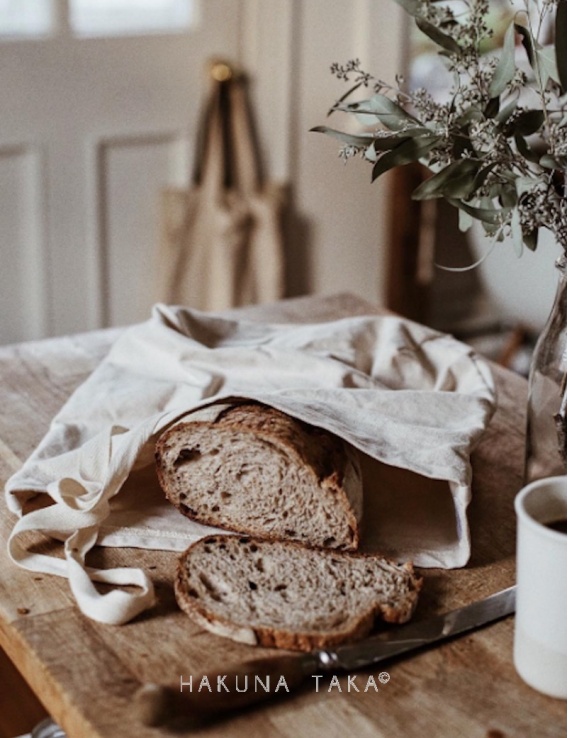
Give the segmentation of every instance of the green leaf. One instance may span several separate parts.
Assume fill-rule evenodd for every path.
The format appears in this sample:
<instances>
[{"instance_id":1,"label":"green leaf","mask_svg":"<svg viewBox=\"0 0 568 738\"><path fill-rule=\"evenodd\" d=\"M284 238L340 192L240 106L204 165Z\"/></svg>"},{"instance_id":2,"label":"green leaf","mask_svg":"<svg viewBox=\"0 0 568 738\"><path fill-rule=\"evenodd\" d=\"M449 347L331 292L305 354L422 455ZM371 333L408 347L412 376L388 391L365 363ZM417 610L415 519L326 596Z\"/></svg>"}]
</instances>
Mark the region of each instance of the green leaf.
<instances>
[{"instance_id":1,"label":"green leaf","mask_svg":"<svg viewBox=\"0 0 568 738\"><path fill-rule=\"evenodd\" d=\"M373 141L374 137L372 133L358 135L345 133L341 131L330 128L326 126L317 126L310 129L310 132L320 132L337 139L346 144L358 147L366 147Z\"/></svg>"},{"instance_id":2,"label":"green leaf","mask_svg":"<svg viewBox=\"0 0 568 738\"><path fill-rule=\"evenodd\" d=\"M514 27L517 33L521 35L522 44L525 49L530 65L534 70L535 55L535 51L532 37L529 30L524 26L520 24L515 23Z\"/></svg>"},{"instance_id":3,"label":"green leaf","mask_svg":"<svg viewBox=\"0 0 568 738\"><path fill-rule=\"evenodd\" d=\"M515 188L512 184L508 186L504 186L499 196L499 201L502 206L507 209L513 208L517 205L518 199L517 193Z\"/></svg>"},{"instance_id":4,"label":"green leaf","mask_svg":"<svg viewBox=\"0 0 568 738\"><path fill-rule=\"evenodd\" d=\"M551 45L544 47L533 37L531 29L519 24L515 24L515 29L521 36L523 45L527 54L528 59L537 79L539 86L543 90L550 79L561 85L560 76L561 71L558 63L558 57L557 52ZM559 38L562 45L562 31ZM565 27L564 29L564 39L565 37Z\"/></svg>"},{"instance_id":5,"label":"green leaf","mask_svg":"<svg viewBox=\"0 0 568 738\"><path fill-rule=\"evenodd\" d=\"M539 232L537 228L531 232L523 234L523 242L526 247L530 250L534 252L536 250L538 242L538 236Z\"/></svg>"},{"instance_id":6,"label":"green leaf","mask_svg":"<svg viewBox=\"0 0 568 738\"><path fill-rule=\"evenodd\" d=\"M515 140L519 153L528 161L534 163L538 163L541 158L541 154L533 150L526 141L520 134L515 134Z\"/></svg>"},{"instance_id":7,"label":"green leaf","mask_svg":"<svg viewBox=\"0 0 568 738\"><path fill-rule=\"evenodd\" d=\"M514 132L526 136L531 135L539 130L544 122L545 118L544 111L535 109L521 112L514 122Z\"/></svg>"},{"instance_id":8,"label":"green leaf","mask_svg":"<svg viewBox=\"0 0 568 738\"><path fill-rule=\"evenodd\" d=\"M488 176L495 167L495 162L480 169L477 173L475 177L474 184L474 192L483 185Z\"/></svg>"},{"instance_id":9,"label":"green leaf","mask_svg":"<svg viewBox=\"0 0 568 738\"><path fill-rule=\"evenodd\" d=\"M359 82L353 86L344 93L335 103L330 109L327 114L329 116L339 107L341 103L351 96L353 92L360 88L363 84L363 82Z\"/></svg>"},{"instance_id":10,"label":"green leaf","mask_svg":"<svg viewBox=\"0 0 568 738\"><path fill-rule=\"evenodd\" d=\"M460 160L466 155L475 155L476 152L470 139L467 127L465 127L460 130L460 136L455 136L452 145L452 152L454 160Z\"/></svg>"},{"instance_id":11,"label":"green leaf","mask_svg":"<svg viewBox=\"0 0 568 738\"><path fill-rule=\"evenodd\" d=\"M413 199L420 200L444 197L455 199L467 199L472 193L476 175L480 167L480 163L470 159L464 159L453 162L421 184L412 194Z\"/></svg>"},{"instance_id":12,"label":"green leaf","mask_svg":"<svg viewBox=\"0 0 568 738\"><path fill-rule=\"evenodd\" d=\"M493 208L482 208L472 206L460 200L448 198L449 203L463 211L473 218L489 225L495 226L501 224L503 220L511 210L508 208L499 209Z\"/></svg>"},{"instance_id":13,"label":"green leaf","mask_svg":"<svg viewBox=\"0 0 568 738\"><path fill-rule=\"evenodd\" d=\"M501 124L506 123L510 117L517 108L518 98L514 98L502 108L499 112L496 117L496 121Z\"/></svg>"},{"instance_id":14,"label":"green leaf","mask_svg":"<svg viewBox=\"0 0 568 738\"><path fill-rule=\"evenodd\" d=\"M495 118L499 112L500 108L500 103L499 96L495 96L490 99L485 108L484 113L485 118Z\"/></svg>"},{"instance_id":15,"label":"green leaf","mask_svg":"<svg viewBox=\"0 0 568 738\"><path fill-rule=\"evenodd\" d=\"M438 45L451 54L461 54L461 48L457 42L450 36L444 33L436 26L422 18L416 17L416 26L426 35Z\"/></svg>"},{"instance_id":16,"label":"green leaf","mask_svg":"<svg viewBox=\"0 0 568 738\"><path fill-rule=\"evenodd\" d=\"M363 155L366 161L372 162L372 163L376 162L378 158L377 153L373 145L371 143L365 150Z\"/></svg>"},{"instance_id":17,"label":"green leaf","mask_svg":"<svg viewBox=\"0 0 568 738\"><path fill-rule=\"evenodd\" d=\"M540 78L542 88L545 88L549 79L558 84L560 84L560 78L558 73L554 48L551 46L537 48L536 52L538 71Z\"/></svg>"},{"instance_id":18,"label":"green leaf","mask_svg":"<svg viewBox=\"0 0 568 738\"><path fill-rule=\"evenodd\" d=\"M535 180L530 177L517 177L515 180L515 187L517 194L519 198L525 193L530 191L534 188L535 184Z\"/></svg>"},{"instance_id":19,"label":"green leaf","mask_svg":"<svg viewBox=\"0 0 568 738\"><path fill-rule=\"evenodd\" d=\"M426 137L431 138L433 134L430 129L423 127L416 127L418 128L408 129L385 136L375 136L373 145L374 145L376 151L386 151L391 149L408 139L415 138L421 138ZM437 135L436 139L440 139Z\"/></svg>"},{"instance_id":20,"label":"green leaf","mask_svg":"<svg viewBox=\"0 0 568 738\"><path fill-rule=\"evenodd\" d=\"M375 124L379 121L386 127L391 130L399 130L411 124L419 124L418 120L407 113L402 107L386 96L378 93L368 100L352 104L346 107L348 111L354 113L359 121L362 125L369 126Z\"/></svg>"},{"instance_id":21,"label":"green leaf","mask_svg":"<svg viewBox=\"0 0 568 738\"><path fill-rule=\"evenodd\" d=\"M466 232L472 227L474 218L462 208L459 208L458 213L458 225L460 232Z\"/></svg>"},{"instance_id":22,"label":"green leaf","mask_svg":"<svg viewBox=\"0 0 568 738\"><path fill-rule=\"evenodd\" d=\"M515 30L514 23L511 23L508 28L505 34L500 58L498 63L488 91L491 98L499 97L513 78L515 71Z\"/></svg>"},{"instance_id":23,"label":"green leaf","mask_svg":"<svg viewBox=\"0 0 568 738\"><path fill-rule=\"evenodd\" d=\"M502 183L497 181L492 183L487 189L486 187L488 197L490 201L493 201L494 199L499 197L501 191Z\"/></svg>"},{"instance_id":24,"label":"green leaf","mask_svg":"<svg viewBox=\"0 0 568 738\"><path fill-rule=\"evenodd\" d=\"M435 136L419 138L411 138L404 141L395 148L381 156L373 168L372 181L376 179L382 174L395 167L408 164L417 161L430 151L439 141L441 137Z\"/></svg>"},{"instance_id":25,"label":"green leaf","mask_svg":"<svg viewBox=\"0 0 568 738\"><path fill-rule=\"evenodd\" d=\"M483 121L484 117L484 113L480 109L476 107L470 107L463 113L460 116L456 121L456 125L460 128L462 128L473 122Z\"/></svg>"},{"instance_id":26,"label":"green leaf","mask_svg":"<svg viewBox=\"0 0 568 738\"><path fill-rule=\"evenodd\" d=\"M484 231L486 235L499 241L503 241L502 229L501 225L497 225L491 224L484 222L482 222L482 226Z\"/></svg>"},{"instance_id":27,"label":"green leaf","mask_svg":"<svg viewBox=\"0 0 568 738\"><path fill-rule=\"evenodd\" d=\"M538 159L538 163L543 167L548 169L557 170L562 170L565 165L565 161L564 163L552 156L548 154L543 156Z\"/></svg>"},{"instance_id":28,"label":"green leaf","mask_svg":"<svg viewBox=\"0 0 568 738\"><path fill-rule=\"evenodd\" d=\"M560 0L557 9L555 28L555 37L556 63L562 90L565 95L567 91L567 4L566 0Z\"/></svg>"},{"instance_id":29,"label":"green leaf","mask_svg":"<svg viewBox=\"0 0 568 738\"><path fill-rule=\"evenodd\" d=\"M512 171L503 170L503 168L499 173L501 178L505 180L514 185L516 180L519 176Z\"/></svg>"},{"instance_id":30,"label":"green leaf","mask_svg":"<svg viewBox=\"0 0 568 738\"><path fill-rule=\"evenodd\" d=\"M515 208L513 211L511 219L511 232L514 250L518 257L522 256L524 242L519 209Z\"/></svg>"}]
</instances>

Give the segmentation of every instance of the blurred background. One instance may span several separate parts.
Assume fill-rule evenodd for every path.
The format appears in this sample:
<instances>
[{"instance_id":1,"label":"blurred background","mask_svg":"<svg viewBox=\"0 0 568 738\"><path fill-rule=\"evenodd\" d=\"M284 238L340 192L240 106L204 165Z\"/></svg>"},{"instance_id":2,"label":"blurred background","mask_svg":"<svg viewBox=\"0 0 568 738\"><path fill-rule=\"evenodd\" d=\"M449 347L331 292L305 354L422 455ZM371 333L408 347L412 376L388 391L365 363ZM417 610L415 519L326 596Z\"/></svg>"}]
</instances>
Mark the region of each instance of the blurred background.
<instances>
[{"instance_id":1,"label":"blurred background","mask_svg":"<svg viewBox=\"0 0 568 738\"><path fill-rule=\"evenodd\" d=\"M370 185L370 168L362 161L343 162L337 157L338 143L309 129L326 121L326 112L347 87L330 74L330 64L360 58L363 68L388 81L402 70L426 85L437 78L430 54L411 33L406 15L390 0L29 0L0 0L0 309L0 343L6 344L146 320L155 298L153 287L160 234L160 193L166 188L189 183L199 119L210 83L210 60L222 56L246 72L262 167L271 180L287 186L288 200L284 216L285 296L350 292L473 342L486 354L524 373L527 355L552 303L556 281L553 245L519 259L502 243L477 270L449 272L433 265L462 266L475 262L487 247L478 233L466 239L457 230L455 213L435 203L413 204L409 195L423 174L409 166Z\"/></svg>"}]
</instances>

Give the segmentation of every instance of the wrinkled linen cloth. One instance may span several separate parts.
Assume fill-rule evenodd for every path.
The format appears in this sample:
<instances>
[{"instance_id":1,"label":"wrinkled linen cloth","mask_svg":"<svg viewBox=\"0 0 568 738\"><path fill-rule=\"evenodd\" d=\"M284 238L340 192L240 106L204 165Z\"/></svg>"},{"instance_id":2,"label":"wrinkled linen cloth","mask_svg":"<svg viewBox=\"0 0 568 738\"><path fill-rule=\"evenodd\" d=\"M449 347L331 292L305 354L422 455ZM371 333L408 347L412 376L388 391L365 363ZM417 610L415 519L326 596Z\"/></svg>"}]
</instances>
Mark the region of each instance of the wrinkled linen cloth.
<instances>
[{"instance_id":1,"label":"wrinkled linen cloth","mask_svg":"<svg viewBox=\"0 0 568 738\"><path fill-rule=\"evenodd\" d=\"M494 390L489 367L466 346L448 336L395 316L363 316L313 324L266 324L157 304L149 320L125 330L114 343L105 359L73 394L54 419L44 439L23 466L7 483L5 491L9 508L19 516L8 543L11 560L28 569L67 577L80 610L91 619L114 624L124 623L155 603L152 582L146 572L135 568L93 569L86 564L86 554L95 544L171 550L180 550L212 530L184 518L160 493L152 461L156 435L183 416L196 411L216 414L216 403L239 397L260 401L345 438L371 464L365 496L372 510L380 499L381 473L388 502L382 514L386 523L413 517L409 533L397 535L398 523L392 526L384 547L392 556L411 557L418 566L455 567L465 565L471 552L466 510L471 496L471 452L494 410ZM23 533L37 530L64 542L64 558L27 550ZM451 532L437 533L436 500L447 499ZM49 495L53 504L22 514L26 500L40 493ZM397 478L397 472L408 473L415 491L408 500L405 477ZM94 585L94 581L115 585L103 594Z\"/></svg>"}]
</instances>

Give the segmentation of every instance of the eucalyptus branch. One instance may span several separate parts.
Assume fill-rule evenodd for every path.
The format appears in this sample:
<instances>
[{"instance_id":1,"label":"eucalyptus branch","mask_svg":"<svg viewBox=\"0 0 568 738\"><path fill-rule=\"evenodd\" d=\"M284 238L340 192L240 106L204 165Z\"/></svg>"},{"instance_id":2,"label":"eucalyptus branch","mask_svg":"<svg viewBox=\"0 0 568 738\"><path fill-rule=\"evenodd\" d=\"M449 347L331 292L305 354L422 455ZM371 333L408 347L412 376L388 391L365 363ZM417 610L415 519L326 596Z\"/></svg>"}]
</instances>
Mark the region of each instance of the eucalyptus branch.
<instances>
[{"instance_id":1,"label":"eucalyptus branch","mask_svg":"<svg viewBox=\"0 0 568 738\"><path fill-rule=\"evenodd\" d=\"M551 70L539 42L550 0L524 0L526 23L520 24L518 14L513 12L498 56L483 54L480 49L494 34L487 21L490 6L488 0L463 0L459 8L431 0L394 0L413 15L417 26L438 48L453 79L446 101L438 102L425 89L403 89L400 77L394 86L365 72L356 58L343 65L333 64L332 71L339 78L353 84L331 109L355 115L364 127L365 134L347 134L321 125L315 128L342 141L341 155L345 160L359 153L373 165L373 180L392 168L420 161L433 174L412 195L417 199L444 198L474 219L481 220L489 233L501 238L510 231L516 240L516 250L536 247L539 228L549 228L566 249L566 202L560 195L566 183L566 97L562 84L561 59L556 73ZM520 35L535 77L531 80L517 65L515 57L515 29ZM371 86L375 94L367 100L349 103L352 94L362 86ZM556 26L564 36L556 51L561 57L566 45L561 20ZM535 31L530 11L530 5L538 8Z\"/></svg>"},{"instance_id":2,"label":"eucalyptus branch","mask_svg":"<svg viewBox=\"0 0 568 738\"><path fill-rule=\"evenodd\" d=\"M525 7L525 11L527 19L526 29L531 40L531 44L534 51L534 64L537 89L536 91L540 99L540 103L544 114L546 128L548 129L549 125L549 119L545 94L543 86L543 72L539 55L537 52L538 41L541 31L545 13L545 5L539 6L538 25L538 29L536 35L533 31L530 21L530 17L529 0L524 0Z\"/></svg>"}]
</instances>

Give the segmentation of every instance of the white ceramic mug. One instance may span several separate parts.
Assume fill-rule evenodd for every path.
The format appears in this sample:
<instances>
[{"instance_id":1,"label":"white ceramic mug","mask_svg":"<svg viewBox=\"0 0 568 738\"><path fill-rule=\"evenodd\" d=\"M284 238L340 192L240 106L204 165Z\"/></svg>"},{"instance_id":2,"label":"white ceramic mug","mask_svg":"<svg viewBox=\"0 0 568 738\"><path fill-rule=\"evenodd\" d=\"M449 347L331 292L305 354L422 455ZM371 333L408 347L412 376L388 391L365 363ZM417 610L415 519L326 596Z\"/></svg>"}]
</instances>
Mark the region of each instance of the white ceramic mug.
<instances>
[{"instance_id":1,"label":"white ceramic mug","mask_svg":"<svg viewBox=\"0 0 568 738\"><path fill-rule=\"evenodd\" d=\"M566 520L567 501L567 476L561 476L537 480L523 488L515 498L515 509L517 517L517 592L514 649L514 661L516 670L523 680L532 687L552 697L567 698L567 606L567 537L565 532L559 532L548 525L554 521Z\"/></svg>"}]
</instances>

